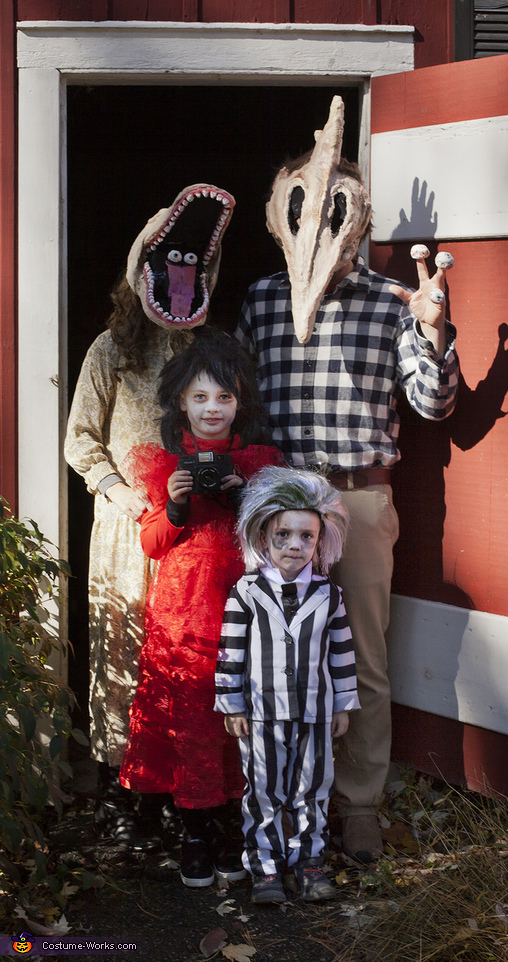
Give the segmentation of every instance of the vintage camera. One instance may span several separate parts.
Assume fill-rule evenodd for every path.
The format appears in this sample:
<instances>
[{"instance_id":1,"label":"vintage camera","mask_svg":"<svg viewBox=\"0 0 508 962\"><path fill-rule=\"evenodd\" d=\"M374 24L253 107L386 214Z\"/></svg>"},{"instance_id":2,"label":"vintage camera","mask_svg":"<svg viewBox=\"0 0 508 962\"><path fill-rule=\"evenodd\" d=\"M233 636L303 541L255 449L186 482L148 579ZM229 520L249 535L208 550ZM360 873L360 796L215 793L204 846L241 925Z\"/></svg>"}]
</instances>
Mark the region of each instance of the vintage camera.
<instances>
[{"instance_id":1,"label":"vintage camera","mask_svg":"<svg viewBox=\"0 0 508 962\"><path fill-rule=\"evenodd\" d=\"M232 459L230 453L219 454L209 451L199 451L194 455L186 455L178 457L178 470L189 470L193 477L193 484L192 493L203 494L214 494L220 492L222 480L227 476L235 473Z\"/></svg>"}]
</instances>

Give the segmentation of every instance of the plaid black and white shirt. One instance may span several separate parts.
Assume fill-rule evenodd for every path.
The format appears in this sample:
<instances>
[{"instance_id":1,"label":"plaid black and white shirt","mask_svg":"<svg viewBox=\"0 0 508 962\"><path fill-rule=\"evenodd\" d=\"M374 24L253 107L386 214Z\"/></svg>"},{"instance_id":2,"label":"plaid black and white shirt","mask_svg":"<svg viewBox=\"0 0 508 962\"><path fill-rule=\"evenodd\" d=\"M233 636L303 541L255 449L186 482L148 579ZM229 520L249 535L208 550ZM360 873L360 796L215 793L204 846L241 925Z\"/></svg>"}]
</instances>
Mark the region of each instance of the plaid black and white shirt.
<instances>
[{"instance_id":1,"label":"plaid black and white shirt","mask_svg":"<svg viewBox=\"0 0 508 962\"><path fill-rule=\"evenodd\" d=\"M436 420L445 419L453 411L458 380L458 359L454 349L455 328L447 323L448 348L444 359L440 361L431 342L424 338L418 323L405 304L389 291L390 280L365 268L360 258L357 267L339 283L332 294L324 296L317 315L313 333L307 344L300 344L295 337L291 309L291 291L287 272L282 272L256 282L249 288L236 334L241 344L258 359L257 374L262 400L275 425L273 438L292 465L319 464L351 471L378 466L392 466L400 457L397 446L399 423L396 405L400 392L404 390L411 406L425 418Z\"/></svg>"}]
</instances>

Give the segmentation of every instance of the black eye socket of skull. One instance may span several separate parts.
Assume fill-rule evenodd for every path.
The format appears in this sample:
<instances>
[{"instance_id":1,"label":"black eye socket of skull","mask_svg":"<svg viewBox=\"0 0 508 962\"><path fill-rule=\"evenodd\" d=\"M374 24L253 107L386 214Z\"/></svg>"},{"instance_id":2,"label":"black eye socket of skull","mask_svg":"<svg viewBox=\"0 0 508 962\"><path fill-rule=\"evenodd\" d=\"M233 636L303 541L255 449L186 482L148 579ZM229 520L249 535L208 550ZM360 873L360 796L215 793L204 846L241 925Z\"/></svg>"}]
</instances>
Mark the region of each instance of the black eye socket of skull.
<instances>
[{"instance_id":1,"label":"black eye socket of skull","mask_svg":"<svg viewBox=\"0 0 508 962\"><path fill-rule=\"evenodd\" d=\"M334 196L334 211L331 222L331 232L334 237L338 234L346 217L347 211L347 200L345 194L339 191Z\"/></svg>"},{"instance_id":2,"label":"black eye socket of skull","mask_svg":"<svg viewBox=\"0 0 508 962\"><path fill-rule=\"evenodd\" d=\"M288 217L288 224L293 235L297 235L300 226L298 222L301 217L301 213L305 192L301 186L296 186L292 191L289 204Z\"/></svg>"}]
</instances>

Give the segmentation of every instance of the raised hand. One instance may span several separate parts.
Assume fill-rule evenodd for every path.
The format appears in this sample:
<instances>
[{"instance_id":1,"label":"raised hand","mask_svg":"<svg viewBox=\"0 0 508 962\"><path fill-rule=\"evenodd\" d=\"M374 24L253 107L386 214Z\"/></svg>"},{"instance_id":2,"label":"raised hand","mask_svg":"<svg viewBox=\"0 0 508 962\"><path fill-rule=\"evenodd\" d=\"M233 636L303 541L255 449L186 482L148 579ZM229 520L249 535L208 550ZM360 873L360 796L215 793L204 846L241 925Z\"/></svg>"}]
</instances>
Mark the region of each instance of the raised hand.
<instances>
[{"instance_id":1,"label":"raised hand","mask_svg":"<svg viewBox=\"0 0 508 962\"><path fill-rule=\"evenodd\" d=\"M411 251L411 256L416 260L419 283L418 289L413 292L408 291L398 285L390 285L390 291L403 300L420 323L423 335L431 341L440 357L444 356L446 348L445 313L445 281L446 271L453 266L453 257L448 252L439 252L436 256L435 261L437 269L435 274L430 278L425 261L430 252L424 245L414 245Z\"/></svg>"}]
</instances>

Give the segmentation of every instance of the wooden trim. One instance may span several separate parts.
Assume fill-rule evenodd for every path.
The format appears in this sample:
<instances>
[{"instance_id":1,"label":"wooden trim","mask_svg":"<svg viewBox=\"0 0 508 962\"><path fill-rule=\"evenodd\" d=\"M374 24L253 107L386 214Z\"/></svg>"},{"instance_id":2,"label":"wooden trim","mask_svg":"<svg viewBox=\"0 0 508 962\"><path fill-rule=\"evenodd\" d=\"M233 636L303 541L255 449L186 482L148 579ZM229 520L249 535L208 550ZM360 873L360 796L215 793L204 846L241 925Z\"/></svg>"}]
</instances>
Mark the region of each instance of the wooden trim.
<instances>
[{"instance_id":1,"label":"wooden trim","mask_svg":"<svg viewBox=\"0 0 508 962\"><path fill-rule=\"evenodd\" d=\"M17 267L16 248L16 184L17 164L16 135L15 24L14 4L9 0L0 3L0 492L8 501L13 511L17 513L17 317L16 312L17 294L16 271Z\"/></svg>"},{"instance_id":2,"label":"wooden trim","mask_svg":"<svg viewBox=\"0 0 508 962\"><path fill-rule=\"evenodd\" d=\"M70 82L144 83L201 82L220 83L226 76L231 83L286 83L288 77L297 77L304 82L329 84L332 79L348 79L353 82L394 72L410 71L414 68L413 28L409 26L269 23L223 23L105 22L99 23L30 21L18 23L18 65L20 69L57 69Z\"/></svg>"},{"instance_id":3,"label":"wooden trim","mask_svg":"<svg viewBox=\"0 0 508 962\"><path fill-rule=\"evenodd\" d=\"M400 595L392 594L390 623L387 635L387 646L389 653L389 674L393 701L404 705L508 735L508 692L505 686L499 685L499 678L506 678L508 671L508 654L506 643L508 632L508 617Z\"/></svg>"},{"instance_id":4,"label":"wooden trim","mask_svg":"<svg viewBox=\"0 0 508 962\"><path fill-rule=\"evenodd\" d=\"M473 0L454 0L454 55L453 59L456 61L465 61L473 59L474 49L473 39L474 29L474 5Z\"/></svg>"}]
</instances>

